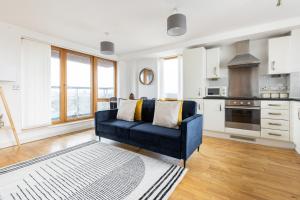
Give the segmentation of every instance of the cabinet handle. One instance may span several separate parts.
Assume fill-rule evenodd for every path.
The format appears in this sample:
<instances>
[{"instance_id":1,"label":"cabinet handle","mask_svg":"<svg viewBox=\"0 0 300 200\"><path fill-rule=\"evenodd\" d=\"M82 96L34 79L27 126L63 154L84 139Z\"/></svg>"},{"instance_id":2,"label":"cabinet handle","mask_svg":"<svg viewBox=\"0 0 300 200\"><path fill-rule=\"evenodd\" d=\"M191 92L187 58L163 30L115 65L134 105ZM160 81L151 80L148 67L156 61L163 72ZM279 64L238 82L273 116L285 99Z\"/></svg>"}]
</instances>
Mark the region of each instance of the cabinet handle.
<instances>
[{"instance_id":1,"label":"cabinet handle","mask_svg":"<svg viewBox=\"0 0 300 200\"><path fill-rule=\"evenodd\" d=\"M277 115L278 116L283 114L280 113L272 113L270 112L267 114L272 115Z\"/></svg>"},{"instance_id":2,"label":"cabinet handle","mask_svg":"<svg viewBox=\"0 0 300 200\"><path fill-rule=\"evenodd\" d=\"M282 105L278 104L268 104L268 106L274 107L278 107Z\"/></svg>"},{"instance_id":3,"label":"cabinet handle","mask_svg":"<svg viewBox=\"0 0 300 200\"><path fill-rule=\"evenodd\" d=\"M270 123L272 122L268 123L269 125L278 126L282 126L282 124L278 123Z\"/></svg>"},{"instance_id":4,"label":"cabinet handle","mask_svg":"<svg viewBox=\"0 0 300 200\"><path fill-rule=\"evenodd\" d=\"M283 136L281 134L273 133L268 133L269 135L276 136Z\"/></svg>"},{"instance_id":5,"label":"cabinet handle","mask_svg":"<svg viewBox=\"0 0 300 200\"><path fill-rule=\"evenodd\" d=\"M219 106L220 109L220 113L222 110L222 105L220 103L220 108Z\"/></svg>"},{"instance_id":6,"label":"cabinet handle","mask_svg":"<svg viewBox=\"0 0 300 200\"><path fill-rule=\"evenodd\" d=\"M271 67L274 72L275 70L275 61L272 61L272 66Z\"/></svg>"},{"instance_id":7,"label":"cabinet handle","mask_svg":"<svg viewBox=\"0 0 300 200\"><path fill-rule=\"evenodd\" d=\"M298 118L300 121L300 109L298 109Z\"/></svg>"},{"instance_id":8,"label":"cabinet handle","mask_svg":"<svg viewBox=\"0 0 300 200\"><path fill-rule=\"evenodd\" d=\"M199 88L198 96L201 97L201 89Z\"/></svg>"},{"instance_id":9,"label":"cabinet handle","mask_svg":"<svg viewBox=\"0 0 300 200\"><path fill-rule=\"evenodd\" d=\"M199 102L198 106L198 110L201 110L201 106Z\"/></svg>"},{"instance_id":10,"label":"cabinet handle","mask_svg":"<svg viewBox=\"0 0 300 200\"><path fill-rule=\"evenodd\" d=\"M217 67L214 67L214 73L216 77L217 75Z\"/></svg>"}]
</instances>

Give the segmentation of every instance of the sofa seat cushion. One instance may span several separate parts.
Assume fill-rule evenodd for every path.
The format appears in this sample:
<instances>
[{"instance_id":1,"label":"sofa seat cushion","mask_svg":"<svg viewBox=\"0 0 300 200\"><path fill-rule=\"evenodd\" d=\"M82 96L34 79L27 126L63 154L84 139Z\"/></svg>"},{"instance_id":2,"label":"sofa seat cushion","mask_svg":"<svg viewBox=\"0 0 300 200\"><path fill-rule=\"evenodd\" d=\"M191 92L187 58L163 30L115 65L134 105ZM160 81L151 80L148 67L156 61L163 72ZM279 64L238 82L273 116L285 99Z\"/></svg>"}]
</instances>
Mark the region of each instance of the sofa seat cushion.
<instances>
[{"instance_id":1,"label":"sofa seat cushion","mask_svg":"<svg viewBox=\"0 0 300 200\"><path fill-rule=\"evenodd\" d=\"M101 134L102 136L106 136L109 138L114 139L119 138L123 139L127 139L129 138L130 128L131 128L138 125L142 123L143 122L128 121L113 119L114 120L109 120L101 122L98 122L98 131L102 133Z\"/></svg>"},{"instance_id":2,"label":"sofa seat cushion","mask_svg":"<svg viewBox=\"0 0 300 200\"><path fill-rule=\"evenodd\" d=\"M153 125L150 123L144 123L139 125L135 126L130 129L130 140L135 144L136 144L142 148L144 148L171 156L176 157L180 157L181 133L180 129L175 129L162 127Z\"/></svg>"}]
</instances>

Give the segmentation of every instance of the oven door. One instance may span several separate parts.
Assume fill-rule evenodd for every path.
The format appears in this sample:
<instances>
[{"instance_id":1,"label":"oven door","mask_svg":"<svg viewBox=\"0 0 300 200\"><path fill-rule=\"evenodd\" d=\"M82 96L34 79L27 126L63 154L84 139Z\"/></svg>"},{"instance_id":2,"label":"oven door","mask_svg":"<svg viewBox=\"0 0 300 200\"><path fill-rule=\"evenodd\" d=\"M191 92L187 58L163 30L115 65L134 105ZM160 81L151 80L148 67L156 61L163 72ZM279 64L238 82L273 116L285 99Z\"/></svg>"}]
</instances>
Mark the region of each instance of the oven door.
<instances>
[{"instance_id":1,"label":"oven door","mask_svg":"<svg viewBox=\"0 0 300 200\"><path fill-rule=\"evenodd\" d=\"M260 108L258 107L252 107L232 106L228 106L226 107L225 116L225 127L227 128L240 129L256 131L260 131L261 127L260 125L261 123Z\"/></svg>"}]
</instances>

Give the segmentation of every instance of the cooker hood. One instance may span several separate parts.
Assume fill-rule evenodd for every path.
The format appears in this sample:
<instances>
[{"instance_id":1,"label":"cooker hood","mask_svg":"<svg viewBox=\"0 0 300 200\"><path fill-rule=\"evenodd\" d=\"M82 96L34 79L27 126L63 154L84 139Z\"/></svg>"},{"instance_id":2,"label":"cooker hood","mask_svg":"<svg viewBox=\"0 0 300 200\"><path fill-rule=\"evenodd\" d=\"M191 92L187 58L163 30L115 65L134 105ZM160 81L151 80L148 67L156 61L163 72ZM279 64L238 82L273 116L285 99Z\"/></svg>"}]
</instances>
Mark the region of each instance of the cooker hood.
<instances>
[{"instance_id":1,"label":"cooker hood","mask_svg":"<svg viewBox=\"0 0 300 200\"><path fill-rule=\"evenodd\" d=\"M230 68L249 67L256 67L260 64L260 60L254 56L250 54L249 49L249 40L245 40L245 41L238 42L235 44L237 55L229 62L228 67Z\"/></svg>"}]
</instances>

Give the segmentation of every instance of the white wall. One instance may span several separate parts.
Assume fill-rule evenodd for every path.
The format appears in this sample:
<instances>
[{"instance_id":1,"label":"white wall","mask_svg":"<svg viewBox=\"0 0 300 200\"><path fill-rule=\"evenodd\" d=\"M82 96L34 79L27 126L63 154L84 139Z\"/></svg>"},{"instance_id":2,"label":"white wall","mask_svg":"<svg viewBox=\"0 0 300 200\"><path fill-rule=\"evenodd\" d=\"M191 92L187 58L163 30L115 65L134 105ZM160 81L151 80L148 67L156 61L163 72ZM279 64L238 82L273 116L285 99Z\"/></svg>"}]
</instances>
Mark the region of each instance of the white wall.
<instances>
[{"instance_id":1,"label":"white wall","mask_svg":"<svg viewBox=\"0 0 300 200\"><path fill-rule=\"evenodd\" d=\"M156 58L140 58L138 59L126 61L119 61L119 68L121 68L120 75L119 74L120 82L121 87L119 93L121 98L128 98L129 94L132 93L135 95L135 98L146 97L151 98L149 99L156 98L157 98L158 90L158 59ZM151 85L144 85L140 83L138 78L140 71L144 68L149 68L153 70L154 74L154 80Z\"/></svg>"},{"instance_id":2,"label":"white wall","mask_svg":"<svg viewBox=\"0 0 300 200\"><path fill-rule=\"evenodd\" d=\"M23 143L31 141L69 132L89 128L93 126L93 122L90 120L82 122L65 125L54 126L35 129L24 131L21 128L21 99L20 89L23 85L20 85L20 78L21 64L17 68L17 77L16 82L6 82L0 81L0 86L2 86L15 124L17 132L20 138L21 143ZM53 37L35 32L12 25L0 22L1 30L9 29L13 31L20 38L28 38L47 43L53 45L93 55L97 56L101 56L98 50L89 48L72 42ZM0 130L0 148L10 146L14 144L14 139L10 128L4 128ZM0 106L0 113L4 113L4 118L5 126L9 126L8 120L6 115L5 115L3 106L1 101ZM16 59L20 59L20 55L16 55ZM111 59L115 59L115 57L105 57Z\"/></svg>"}]
</instances>

